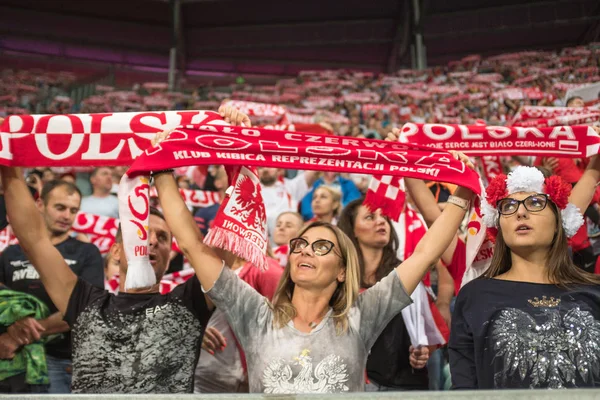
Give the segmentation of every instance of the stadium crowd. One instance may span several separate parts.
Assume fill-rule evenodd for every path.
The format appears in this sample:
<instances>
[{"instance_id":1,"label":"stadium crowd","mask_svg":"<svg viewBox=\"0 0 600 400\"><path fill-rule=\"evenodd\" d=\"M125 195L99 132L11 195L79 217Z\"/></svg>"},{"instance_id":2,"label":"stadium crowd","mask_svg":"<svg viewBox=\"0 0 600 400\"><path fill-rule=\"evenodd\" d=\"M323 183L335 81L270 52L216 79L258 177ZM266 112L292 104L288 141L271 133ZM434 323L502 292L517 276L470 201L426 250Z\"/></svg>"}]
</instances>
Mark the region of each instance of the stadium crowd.
<instances>
[{"instance_id":1,"label":"stadium crowd","mask_svg":"<svg viewBox=\"0 0 600 400\"><path fill-rule=\"evenodd\" d=\"M1 169L3 197L0 226L0 393L140 393L185 392L208 393L253 392L278 393L470 389L591 387L600 384L600 194L596 188L600 171L598 158L579 159L520 155L499 158L499 174L487 175L481 161L453 151L453 157L480 173L488 190L483 194L496 216L488 227L497 229L490 266L479 279L463 279L469 267L466 242L469 206L476 200L465 186L404 178L407 201L399 223L363 204L371 175L258 168L269 242L267 268L263 272L241 257L212 249L196 239L212 229L229 185L226 168L219 165L186 167L155 174L149 227L149 254L160 284L141 292L124 288L128 265L119 221L119 184L127 167ZM78 82L77 73L2 70L0 89L0 117L38 112L50 114L219 109L228 122L283 130L397 141L404 123L522 126L591 125L600 133L600 101L569 94L600 82L600 43L555 52L530 51L483 58L475 54L444 66L385 75L341 70L306 71L268 87L237 83L225 88L200 87L192 92L168 92L166 83L142 82L128 89L97 84L93 95L76 104L67 94ZM579 117L523 118L527 106L568 108ZM584 222L572 234L567 202L581 210ZM154 140L159 144L169 132L162 132Z\"/></svg>"}]
</instances>

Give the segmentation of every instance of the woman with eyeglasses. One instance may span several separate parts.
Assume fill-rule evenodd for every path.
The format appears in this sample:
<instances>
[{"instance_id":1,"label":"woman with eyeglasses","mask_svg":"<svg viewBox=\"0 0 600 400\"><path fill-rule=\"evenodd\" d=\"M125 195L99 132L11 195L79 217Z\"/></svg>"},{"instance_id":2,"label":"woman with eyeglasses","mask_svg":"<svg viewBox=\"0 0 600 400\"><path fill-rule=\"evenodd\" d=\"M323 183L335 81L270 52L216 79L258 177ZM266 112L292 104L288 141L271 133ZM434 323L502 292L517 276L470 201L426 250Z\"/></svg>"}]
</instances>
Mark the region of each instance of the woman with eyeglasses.
<instances>
[{"instance_id":1,"label":"woman with eyeglasses","mask_svg":"<svg viewBox=\"0 0 600 400\"><path fill-rule=\"evenodd\" d=\"M453 315L449 347L452 382L456 389L538 388L562 388L593 387L600 384L600 278L574 266L569 254L567 241L584 222L580 210L585 210L591 200L600 175L600 160L595 156L579 182L573 189L558 176L544 177L540 170L530 167L518 167L507 176L499 175L491 181L486 191L486 202L482 204L484 222L496 237L493 257L489 268L482 277L466 284L459 293Z\"/></svg>"},{"instance_id":2,"label":"woman with eyeglasses","mask_svg":"<svg viewBox=\"0 0 600 400\"><path fill-rule=\"evenodd\" d=\"M226 314L229 324L245 352L248 370L250 392L279 393L328 393L364 390L366 361L370 348L389 321L411 302L409 297L428 269L446 249L469 207L472 191L461 187L456 191L453 204L446 209L419 243L413 254L378 283L359 295L360 273L356 250L347 236L332 224L318 221L309 224L290 243L290 257L271 303L241 280L228 268L224 267L225 261L215 250L203 244L196 223L187 210L171 174L155 174L155 181L161 204L169 204L165 209L165 217L183 252L195 269L203 288L217 307ZM453 156L473 168L467 157L455 152ZM157 142L164 138L159 134Z\"/></svg>"},{"instance_id":3,"label":"woman with eyeglasses","mask_svg":"<svg viewBox=\"0 0 600 400\"><path fill-rule=\"evenodd\" d=\"M290 257L271 303L243 282L226 267L215 251L201 242L193 219L186 210L173 179L169 174L159 174L155 181L161 204L170 204L165 210L165 216L182 250L191 263L199 267L197 273L203 287L217 307L225 312L232 330L245 351L248 369L250 392L289 393L364 391L365 382L364 371L369 350L389 321L411 302L409 297L428 269L446 249L463 218L473 193L468 189L458 188L453 205L447 208L421 241L412 256L394 269L378 283L359 295L360 271L356 250L347 236L332 224L318 221L308 225L290 243ZM465 155L455 153L455 157L472 166Z\"/></svg>"}]
</instances>

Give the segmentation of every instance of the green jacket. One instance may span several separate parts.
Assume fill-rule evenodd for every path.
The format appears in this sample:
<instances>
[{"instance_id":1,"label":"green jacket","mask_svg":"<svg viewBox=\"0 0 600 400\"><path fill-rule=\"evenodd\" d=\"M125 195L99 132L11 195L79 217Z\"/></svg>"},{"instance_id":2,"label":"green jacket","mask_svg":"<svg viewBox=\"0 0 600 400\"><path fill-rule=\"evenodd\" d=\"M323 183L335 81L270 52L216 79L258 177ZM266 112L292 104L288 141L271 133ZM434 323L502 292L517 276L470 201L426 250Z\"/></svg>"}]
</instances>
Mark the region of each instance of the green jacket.
<instances>
[{"instance_id":1,"label":"green jacket","mask_svg":"<svg viewBox=\"0 0 600 400\"><path fill-rule=\"evenodd\" d=\"M31 384L48 384L49 382L44 343L54 337L46 337L41 340L24 346L17 352L15 357L11 360L0 360L0 381L12 376L24 373L26 374L26 383ZM0 325L7 328L15 322L26 317L32 317L37 320L45 318L49 316L49 309L45 304L32 295L7 289L0 289Z\"/></svg>"}]
</instances>

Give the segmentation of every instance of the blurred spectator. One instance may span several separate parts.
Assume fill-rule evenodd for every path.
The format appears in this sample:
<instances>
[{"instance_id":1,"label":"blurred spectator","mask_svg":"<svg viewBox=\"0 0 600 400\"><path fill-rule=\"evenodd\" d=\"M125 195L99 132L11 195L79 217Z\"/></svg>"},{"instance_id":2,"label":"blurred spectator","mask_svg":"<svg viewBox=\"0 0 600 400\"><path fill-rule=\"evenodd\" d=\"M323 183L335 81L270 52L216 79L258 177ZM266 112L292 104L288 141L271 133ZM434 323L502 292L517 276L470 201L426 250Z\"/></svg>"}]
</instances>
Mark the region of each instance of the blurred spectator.
<instances>
[{"instance_id":1,"label":"blurred spectator","mask_svg":"<svg viewBox=\"0 0 600 400\"><path fill-rule=\"evenodd\" d=\"M211 227L214 219L221 204L215 204L207 207L200 208L195 212L194 217L202 234L206 235ZM225 197L225 193L228 187L228 178L225 169L221 166L212 166L209 170L209 176L211 176L211 181L214 188L220 195L221 200Z\"/></svg>"},{"instance_id":2,"label":"blurred spectator","mask_svg":"<svg viewBox=\"0 0 600 400\"><path fill-rule=\"evenodd\" d=\"M84 197L81 203L81 211L97 215L110 217L113 218L119 218L119 204L116 196L111 195L111 191L113 186L112 170L108 167L98 167L100 168L95 168L91 175L90 180L93 191L91 195Z\"/></svg>"},{"instance_id":3,"label":"blurred spectator","mask_svg":"<svg viewBox=\"0 0 600 400\"><path fill-rule=\"evenodd\" d=\"M190 181L188 177L186 176L177 176L176 179L177 184L180 189L190 189Z\"/></svg>"},{"instance_id":4,"label":"blurred spectator","mask_svg":"<svg viewBox=\"0 0 600 400\"><path fill-rule=\"evenodd\" d=\"M313 218L314 214L312 210L312 206L313 192L320 186L324 184L337 187L341 190L342 196L342 207L344 207L351 201L361 197L361 193L360 192L352 180L347 179L334 172L324 172L323 177L318 179L314 182L313 189L307 193L301 201L300 206L300 212L305 220L309 220Z\"/></svg>"},{"instance_id":5,"label":"blurred spectator","mask_svg":"<svg viewBox=\"0 0 600 400\"><path fill-rule=\"evenodd\" d=\"M244 353L228 323L224 312L217 308L209 320L203 340L201 352L195 374L194 393L248 393L248 379ZM268 258L268 269L263 272L253 265L237 256L230 267L239 277L263 296L270 301L275 292L283 271L274 259Z\"/></svg>"},{"instance_id":6,"label":"blurred spectator","mask_svg":"<svg viewBox=\"0 0 600 400\"><path fill-rule=\"evenodd\" d=\"M24 325L35 325L43 328L38 331L38 335L45 336L58 333L64 333L61 337L46 343L48 370L50 381L50 393L69 393L71 381L71 347L69 327L53 303L41 282L39 274L26 257L20 245L13 245L5 249L0 258L0 281L15 290L33 295L44 303L50 311L50 316L37 321L31 317L26 317L16 322L8 328L8 333L22 345L34 342L32 337L24 336L21 330ZM97 247L92 244L80 242L70 236L70 230L73 224L81 202L81 195L77 187L70 183L62 181L51 181L44 186L37 204L41 211L52 242L67 264L75 274L93 285L104 288L102 258Z\"/></svg>"},{"instance_id":7,"label":"blurred spectator","mask_svg":"<svg viewBox=\"0 0 600 400\"><path fill-rule=\"evenodd\" d=\"M276 224L276 228L273 235L274 243L278 246L287 245L292 238L296 237L296 235L302 227L304 222L302 219L301 215L295 212L288 211L282 213L277 217Z\"/></svg>"},{"instance_id":8,"label":"blurred spectator","mask_svg":"<svg viewBox=\"0 0 600 400\"><path fill-rule=\"evenodd\" d=\"M0 393L47 393L49 385L48 369L44 346L45 342L53 338L52 336L40 337L36 341L23 345L13 338L8 331L16 323L24 319L32 318L37 321L47 318L49 314L48 306L34 296L21 292L9 290L7 286L0 283ZM33 321L33 329L41 328Z\"/></svg>"},{"instance_id":9,"label":"blurred spectator","mask_svg":"<svg viewBox=\"0 0 600 400\"><path fill-rule=\"evenodd\" d=\"M314 216L311 221L320 221L336 224L342 209L341 200L341 192L339 188L328 185L321 185L313 191L313 197L311 205Z\"/></svg>"},{"instance_id":10,"label":"blurred spectator","mask_svg":"<svg viewBox=\"0 0 600 400\"><path fill-rule=\"evenodd\" d=\"M273 241L276 245L273 249L273 254L275 258L279 260L279 264L284 268L287 263L289 252L289 241L294 238L303 226L304 222L300 214L290 211L281 213L277 218L275 230L273 236Z\"/></svg>"},{"instance_id":11,"label":"blurred spectator","mask_svg":"<svg viewBox=\"0 0 600 400\"><path fill-rule=\"evenodd\" d=\"M59 179L70 183L75 184L76 180L76 174L73 172L66 172L66 173L61 174Z\"/></svg>"},{"instance_id":12,"label":"blurred spectator","mask_svg":"<svg viewBox=\"0 0 600 400\"><path fill-rule=\"evenodd\" d=\"M414 349L401 312L393 318L379 336L372 348L367 361L366 371L368 380L365 391L427 390L429 385L426 364L429 354L429 349L425 346L419 349ZM399 242L397 234L389 222L379 211L372 213L363 204L363 198L350 202L344 210L340 219L339 227L352 241L358 253L361 273L361 289L365 289L373 286L391 272L401 262L397 256Z\"/></svg>"}]
</instances>

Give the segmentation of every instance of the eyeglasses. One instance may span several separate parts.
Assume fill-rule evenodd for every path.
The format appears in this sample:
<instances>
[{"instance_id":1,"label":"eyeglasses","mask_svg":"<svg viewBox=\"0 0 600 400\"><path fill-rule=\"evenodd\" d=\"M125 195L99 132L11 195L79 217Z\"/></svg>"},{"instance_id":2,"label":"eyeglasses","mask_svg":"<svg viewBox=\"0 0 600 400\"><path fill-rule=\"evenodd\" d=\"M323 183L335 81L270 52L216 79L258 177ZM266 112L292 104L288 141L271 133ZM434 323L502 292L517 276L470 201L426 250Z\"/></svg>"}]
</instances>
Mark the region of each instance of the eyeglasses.
<instances>
[{"instance_id":1,"label":"eyeglasses","mask_svg":"<svg viewBox=\"0 0 600 400\"><path fill-rule=\"evenodd\" d=\"M324 239L320 239L315 241L311 244L311 248L315 255L320 256L324 256L331 252L334 247L334 243L328 240ZM290 240L289 244L291 253L299 253L310 244L305 238L298 237Z\"/></svg>"},{"instance_id":2,"label":"eyeglasses","mask_svg":"<svg viewBox=\"0 0 600 400\"><path fill-rule=\"evenodd\" d=\"M497 204L497 208L500 214L506 216L516 213L521 204L523 204L526 210L530 212L539 212L543 210L547 206L548 200L548 196L545 194L534 194L522 200L518 200L511 198L505 198L500 200Z\"/></svg>"}]
</instances>

